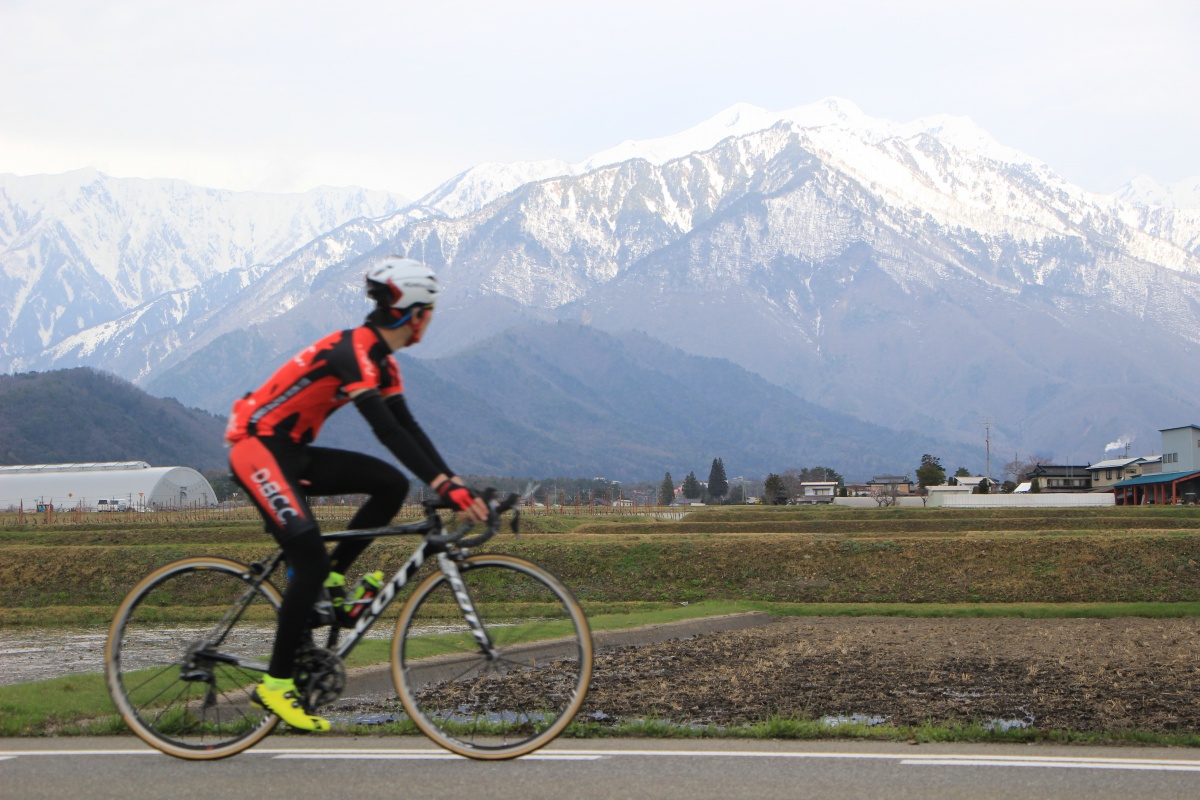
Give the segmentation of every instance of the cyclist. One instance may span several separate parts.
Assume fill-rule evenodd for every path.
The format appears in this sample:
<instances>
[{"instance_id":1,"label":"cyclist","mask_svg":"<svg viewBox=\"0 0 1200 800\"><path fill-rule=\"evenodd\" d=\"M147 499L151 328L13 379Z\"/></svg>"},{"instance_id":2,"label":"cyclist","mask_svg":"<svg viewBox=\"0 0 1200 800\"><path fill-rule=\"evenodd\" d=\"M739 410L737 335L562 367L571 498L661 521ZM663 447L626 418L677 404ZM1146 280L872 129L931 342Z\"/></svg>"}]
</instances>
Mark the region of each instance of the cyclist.
<instances>
[{"instance_id":1,"label":"cyclist","mask_svg":"<svg viewBox=\"0 0 1200 800\"><path fill-rule=\"evenodd\" d=\"M439 289L435 273L416 260L392 255L366 273L366 291L375 304L362 326L332 333L300 351L256 390L234 403L226 431L232 474L254 501L267 527L284 550L290 576L280 609L276 637L267 675L255 689L252 699L297 730L329 731L329 722L305 711L293 680L294 661L323 586L328 587L336 608L345 594L345 571L371 540L341 542L329 555L306 497L358 493L370 496L348 525L352 530L387 525L403 503L409 485L406 476L388 463L368 455L311 445L327 416L352 401L380 440L408 469L453 504L467 522L486 520L487 506L451 470L408 410L394 351L418 343L428 329Z\"/></svg>"}]
</instances>

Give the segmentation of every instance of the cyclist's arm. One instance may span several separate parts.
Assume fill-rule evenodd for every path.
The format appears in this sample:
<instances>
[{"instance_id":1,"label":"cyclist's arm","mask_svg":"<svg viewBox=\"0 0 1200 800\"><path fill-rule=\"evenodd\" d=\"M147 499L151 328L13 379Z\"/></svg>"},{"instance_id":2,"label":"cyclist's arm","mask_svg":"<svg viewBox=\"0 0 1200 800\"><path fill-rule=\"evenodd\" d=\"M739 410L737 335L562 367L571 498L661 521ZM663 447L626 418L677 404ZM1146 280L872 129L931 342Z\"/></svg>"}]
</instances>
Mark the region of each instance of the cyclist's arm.
<instances>
[{"instance_id":1,"label":"cyclist's arm","mask_svg":"<svg viewBox=\"0 0 1200 800\"><path fill-rule=\"evenodd\" d=\"M400 461L440 494L454 500L460 511L469 522L481 522L488 518L488 507L468 489L451 490L451 486L463 487L463 482L444 467L439 455L436 465L424 449L398 421L375 389L354 390L350 395L359 411L368 422L376 436Z\"/></svg>"},{"instance_id":2,"label":"cyclist's arm","mask_svg":"<svg viewBox=\"0 0 1200 800\"><path fill-rule=\"evenodd\" d=\"M385 404L397 421L423 449L428 458L445 474L453 476L454 472L448 466L424 431L413 416L402 393L389 394L385 399Z\"/></svg>"},{"instance_id":3,"label":"cyclist's arm","mask_svg":"<svg viewBox=\"0 0 1200 800\"><path fill-rule=\"evenodd\" d=\"M373 389L361 389L351 393L355 406L370 425L376 437L390 452L419 478L430 486L436 486L449 478L449 471L429 458L425 450L399 422L385 404L379 392Z\"/></svg>"}]
</instances>

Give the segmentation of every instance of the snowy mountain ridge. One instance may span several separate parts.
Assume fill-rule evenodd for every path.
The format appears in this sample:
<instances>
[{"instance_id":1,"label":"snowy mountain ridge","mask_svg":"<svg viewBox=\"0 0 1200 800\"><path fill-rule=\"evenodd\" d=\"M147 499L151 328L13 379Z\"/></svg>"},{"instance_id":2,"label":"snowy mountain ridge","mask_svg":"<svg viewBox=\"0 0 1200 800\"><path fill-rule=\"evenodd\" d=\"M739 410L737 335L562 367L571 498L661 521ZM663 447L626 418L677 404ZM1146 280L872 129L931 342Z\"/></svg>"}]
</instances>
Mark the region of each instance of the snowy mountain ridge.
<instances>
[{"instance_id":1,"label":"snowy mountain ridge","mask_svg":"<svg viewBox=\"0 0 1200 800\"><path fill-rule=\"evenodd\" d=\"M602 167L639 158L656 165L711 149L725 138L759 132L783 122L789 122L801 129L838 128L876 146L889 138L907 139L926 132L958 147L1015 163L1035 163L1032 158L1000 144L967 118L939 115L906 123L897 123L868 117L851 101L833 97L815 103L776 113L748 103L737 104L680 133L646 140L628 140L575 163L554 159L543 161L481 164L449 180L418 201L452 218L472 212L521 185L560 176L577 176Z\"/></svg>"},{"instance_id":2,"label":"snowy mountain ridge","mask_svg":"<svg viewBox=\"0 0 1200 800\"><path fill-rule=\"evenodd\" d=\"M1146 207L1157 207L1187 210L1200 210L1200 175L1170 184L1165 185L1145 175L1138 175L1114 194L1116 198L1132 205Z\"/></svg>"},{"instance_id":3,"label":"snowy mountain ridge","mask_svg":"<svg viewBox=\"0 0 1200 800\"><path fill-rule=\"evenodd\" d=\"M362 274L370 260L391 253L409 254L434 266L445 285L436 336L421 349L438 356L534 321L581 321L611 333L643 331L688 353L730 360L809 400L881 424L937 428L963 441L975 435L980 414L1012 413L995 431L998 443L1024 448L1038 442L1080 450L1093 438L1112 441L1114 421L1154 425L1187 409L1200 385L1177 368L1200 343L1200 213L1185 208L1137 205L1153 192L1123 197L1087 193L1031 158L997 142L967 119L941 115L903 124L870 118L846 101L834 99L780 113L739 104L676 136L618 145L575 164L553 161L475 167L414 204L356 194L331 202L342 214L303 205L238 222L224 214L232 200L171 203L172 191L119 201L148 187L43 189L38 209L13 199L27 188L0 195L0 314L11 284L26 294L0 349L0 370L99 365L160 391L220 411L278 358L318 331L351 324L363 315ZM240 373L228 386L205 385L203 364L235 362ZM1103 346L1104 363L1088 360Z\"/></svg>"},{"instance_id":4,"label":"snowy mountain ridge","mask_svg":"<svg viewBox=\"0 0 1200 800\"><path fill-rule=\"evenodd\" d=\"M679 134L650 140L627 141L574 164L559 160L480 165L453 178L418 202L452 218L468 215L524 185L562 177L576 177L615 164L641 158L656 166L704 152L730 137L746 137L783 124L799 136L810 149L876 191L894 207L920 207L944 225L1038 240L1046 235L1070 235L1073 229L1095 215L1116 216L1135 230L1122 232L1126 246L1140 257L1189 272L1200 268L1195 261L1164 246L1164 242L1195 254L1200 248L1200 213L1146 210L1157 201L1177 196L1180 208L1186 207L1188 181L1171 190L1141 182L1141 191L1123 190L1113 195L1097 195L1070 184L1033 157L1001 144L968 118L942 114L901 124L869 117L849 100L832 98L783 112L773 112L748 104L738 104Z\"/></svg>"},{"instance_id":5,"label":"snowy mountain ridge","mask_svg":"<svg viewBox=\"0 0 1200 800\"><path fill-rule=\"evenodd\" d=\"M281 260L303 244L354 218L388 215L409 203L401 196L363 190L324 187L301 194L284 195L204 189L179 180L115 179L93 170L79 170L58 175L26 176L0 175L0 333L0 363L18 369L28 355L43 348L52 354L67 340L78 335L102 341L154 310L175 324L185 317L196 293L209 295L208 304L235 294L263 274L261 266Z\"/></svg>"}]
</instances>

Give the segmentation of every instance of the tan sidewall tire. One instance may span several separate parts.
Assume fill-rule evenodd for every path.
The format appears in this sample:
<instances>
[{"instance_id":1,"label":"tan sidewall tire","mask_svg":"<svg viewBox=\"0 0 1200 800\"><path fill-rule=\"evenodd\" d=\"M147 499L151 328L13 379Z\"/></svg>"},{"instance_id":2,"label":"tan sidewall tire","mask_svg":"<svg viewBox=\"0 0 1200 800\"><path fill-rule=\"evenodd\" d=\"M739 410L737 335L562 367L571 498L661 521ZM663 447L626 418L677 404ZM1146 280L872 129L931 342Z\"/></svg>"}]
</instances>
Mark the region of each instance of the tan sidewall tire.
<instances>
[{"instance_id":1,"label":"tan sidewall tire","mask_svg":"<svg viewBox=\"0 0 1200 800\"><path fill-rule=\"evenodd\" d=\"M522 747L501 751L482 750L464 746L442 735L441 731L427 723L409 692L403 678L401 640L404 629L422 599L444 576L439 572L430 576L419 585L402 608L393 636L391 663L393 681L402 704L410 718L427 737L452 752L477 760L507 760L526 755L553 741L571 722L582 706L590 686L593 667L593 643L587 619L573 594L553 575L542 567L520 558L498 554L482 554L468 557L464 564L475 566L494 564L514 568L536 576L558 592L566 601L579 632L583 667L580 689L571 705L552 726Z\"/></svg>"},{"instance_id":2,"label":"tan sidewall tire","mask_svg":"<svg viewBox=\"0 0 1200 800\"><path fill-rule=\"evenodd\" d=\"M233 560L219 557L202 556L184 559L167 564L144 577L125 598L118 608L109 629L105 650L105 666L106 680L110 696L124 722L143 741L154 748L170 755L189 760L212 760L235 755L255 745L271 732L279 722L278 716L270 715L258 730L230 745L207 750L178 747L159 738L146 728L127 703L115 665L116 641L123 627L122 623L131 608L149 586L165 575L192 569L211 569L242 574L249 572L249 566ZM268 581L264 581L260 588L271 598L277 610L281 601L280 592Z\"/></svg>"}]
</instances>

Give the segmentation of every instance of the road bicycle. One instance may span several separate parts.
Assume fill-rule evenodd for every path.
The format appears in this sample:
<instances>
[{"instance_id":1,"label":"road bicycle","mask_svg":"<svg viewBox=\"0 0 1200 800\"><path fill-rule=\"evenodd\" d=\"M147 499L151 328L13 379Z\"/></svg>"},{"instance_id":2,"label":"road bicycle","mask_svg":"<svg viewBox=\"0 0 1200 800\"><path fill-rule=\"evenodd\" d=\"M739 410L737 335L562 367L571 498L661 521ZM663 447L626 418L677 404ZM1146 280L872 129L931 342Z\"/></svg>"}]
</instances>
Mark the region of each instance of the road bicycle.
<instances>
[{"instance_id":1,"label":"road bicycle","mask_svg":"<svg viewBox=\"0 0 1200 800\"><path fill-rule=\"evenodd\" d=\"M373 598L348 603L353 622L342 629L333 615L318 610L297 660L296 683L309 712L337 700L346 684L345 659L427 561L436 561L437 570L414 588L399 612L390 648L392 678L405 712L420 731L446 749L469 758L492 760L515 758L532 752L560 735L581 707L591 680L593 648L589 625L575 597L556 577L538 565L514 556L470 552L497 534L501 514L517 504L516 494L498 502L490 489L483 494L490 511L484 531L472 537L470 523L448 532L438 511L449 508L442 499L424 502L425 519L415 523L323 534L325 542L415 534L424 537L409 559ZM271 580L285 560L280 550L252 565L221 557L188 557L155 570L140 581L122 602L110 627L105 653L108 690L124 722L146 743L170 755L188 759L216 759L240 753L268 736L280 720L250 702L250 693L266 671L282 594ZM317 646L313 634L330 624L325 646ZM511 529L518 533L519 510L513 513Z\"/></svg>"}]
</instances>

